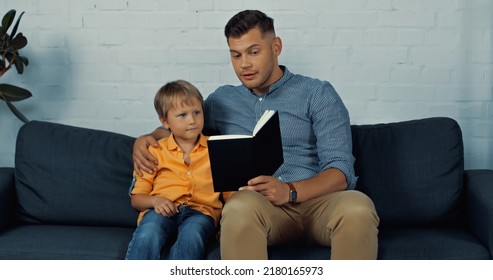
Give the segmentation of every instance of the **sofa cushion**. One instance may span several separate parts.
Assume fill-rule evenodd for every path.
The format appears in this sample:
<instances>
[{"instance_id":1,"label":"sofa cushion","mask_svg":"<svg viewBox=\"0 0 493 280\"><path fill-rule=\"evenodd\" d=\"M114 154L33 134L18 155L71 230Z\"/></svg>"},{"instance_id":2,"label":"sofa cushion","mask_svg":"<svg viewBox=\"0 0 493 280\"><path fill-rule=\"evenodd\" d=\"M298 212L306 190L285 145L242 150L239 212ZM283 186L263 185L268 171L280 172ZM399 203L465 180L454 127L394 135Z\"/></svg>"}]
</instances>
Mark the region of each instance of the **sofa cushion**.
<instances>
[{"instance_id":1,"label":"sofa cushion","mask_svg":"<svg viewBox=\"0 0 493 280\"><path fill-rule=\"evenodd\" d=\"M462 203L464 162L463 157L463 146L461 130L457 122L449 118L430 118L396 123L369 125L352 125L353 153L356 158L355 165L355 171L358 178L356 189L366 193L374 202L381 221L381 226L418 225L443 224L454 225L464 222L459 212Z\"/></svg>"},{"instance_id":2,"label":"sofa cushion","mask_svg":"<svg viewBox=\"0 0 493 280\"><path fill-rule=\"evenodd\" d=\"M79 226L49 225L24 225L7 230L0 235L0 243L3 247L0 251L0 260L5 260L9 259L18 260L79 260L90 259L94 260L117 259L124 259L128 244L131 240L134 229L126 227Z\"/></svg>"},{"instance_id":3,"label":"sofa cushion","mask_svg":"<svg viewBox=\"0 0 493 280\"><path fill-rule=\"evenodd\" d=\"M15 160L15 178L19 207L18 211L21 221L27 223L117 226L135 227L138 213L131 207L128 192L132 176L132 151L134 138L120 134L45 122L33 121L26 124L20 129L17 140Z\"/></svg>"},{"instance_id":4,"label":"sofa cushion","mask_svg":"<svg viewBox=\"0 0 493 280\"><path fill-rule=\"evenodd\" d=\"M491 258L489 250L473 235L467 229L461 228L433 227L415 227L413 228L387 228L380 231L379 236L378 259L397 260L482 260Z\"/></svg>"},{"instance_id":5,"label":"sofa cushion","mask_svg":"<svg viewBox=\"0 0 493 280\"><path fill-rule=\"evenodd\" d=\"M13 209L15 208L16 202L14 183L15 179L14 174L14 168L0 168L0 232L10 226L13 219Z\"/></svg>"}]
</instances>

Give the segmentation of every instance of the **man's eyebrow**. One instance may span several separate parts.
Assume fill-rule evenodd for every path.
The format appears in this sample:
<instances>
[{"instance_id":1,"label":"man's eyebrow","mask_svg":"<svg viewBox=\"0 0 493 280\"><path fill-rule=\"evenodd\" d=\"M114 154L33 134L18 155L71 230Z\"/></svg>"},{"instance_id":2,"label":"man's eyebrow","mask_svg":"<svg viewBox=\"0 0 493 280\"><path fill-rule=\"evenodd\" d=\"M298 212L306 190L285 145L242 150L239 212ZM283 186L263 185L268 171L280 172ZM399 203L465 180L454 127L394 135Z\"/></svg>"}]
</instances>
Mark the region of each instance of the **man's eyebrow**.
<instances>
[{"instance_id":1,"label":"man's eyebrow","mask_svg":"<svg viewBox=\"0 0 493 280\"><path fill-rule=\"evenodd\" d=\"M249 46L244 50L249 50L253 48L259 47L262 45L258 44L253 44ZM230 49L230 53L231 52L241 53L242 52L234 49Z\"/></svg>"}]
</instances>

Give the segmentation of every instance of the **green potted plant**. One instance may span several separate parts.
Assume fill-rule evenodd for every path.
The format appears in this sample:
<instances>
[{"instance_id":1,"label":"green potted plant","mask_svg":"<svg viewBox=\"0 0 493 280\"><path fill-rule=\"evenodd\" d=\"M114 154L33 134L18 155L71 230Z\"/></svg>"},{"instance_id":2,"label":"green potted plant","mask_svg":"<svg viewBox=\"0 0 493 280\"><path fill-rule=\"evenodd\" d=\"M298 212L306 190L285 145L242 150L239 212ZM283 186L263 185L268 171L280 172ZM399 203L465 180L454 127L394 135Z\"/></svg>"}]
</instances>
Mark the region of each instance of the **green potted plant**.
<instances>
[{"instance_id":1,"label":"green potted plant","mask_svg":"<svg viewBox=\"0 0 493 280\"><path fill-rule=\"evenodd\" d=\"M18 18L9 36L8 31L15 19L16 11L14 10L9 10L4 16L1 23L0 30L0 77L1 77L14 66L16 69L18 74L22 74L24 71L24 67L28 65L29 62L27 58L19 54L19 50L23 48L27 45L27 38L21 33L17 33L18 26L24 12L21 13ZM0 100L5 101L8 107L17 118L25 123L29 120L11 103L13 102L23 100L32 96L32 94L28 90L13 85L0 83Z\"/></svg>"}]
</instances>

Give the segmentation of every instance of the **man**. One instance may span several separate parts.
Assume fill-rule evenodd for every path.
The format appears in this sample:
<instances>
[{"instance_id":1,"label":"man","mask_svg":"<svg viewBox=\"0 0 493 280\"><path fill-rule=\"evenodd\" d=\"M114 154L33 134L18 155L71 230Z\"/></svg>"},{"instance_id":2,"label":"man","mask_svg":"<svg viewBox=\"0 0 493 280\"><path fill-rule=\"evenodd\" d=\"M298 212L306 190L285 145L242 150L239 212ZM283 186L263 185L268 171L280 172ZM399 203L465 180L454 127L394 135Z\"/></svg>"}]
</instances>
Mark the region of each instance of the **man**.
<instances>
[{"instance_id":1,"label":"man","mask_svg":"<svg viewBox=\"0 0 493 280\"><path fill-rule=\"evenodd\" d=\"M229 199L224 207L221 222L221 258L226 259L268 259L267 245L305 241L331 246L331 259L377 259L379 217L372 202L365 194L354 190L356 179L354 174L350 125L348 113L342 101L330 83L291 73L287 68L278 64L278 59L282 49L282 41L275 33L272 19L259 11L246 10L239 13L229 20L225 28L225 34L229 48L233 67L242 84L238 86L221 86L205 100L206 127L208 131L215 131L221 134L249 134L266 108L279 111L285 163L271 176L260 176L252 179ZM152 172L151 158L147 153L147 145L154 145L154 138L160 138L158 129L150 136L139 137L134 146L134 164L136 170L141 169Z\"/></svg>"}]
</instances>

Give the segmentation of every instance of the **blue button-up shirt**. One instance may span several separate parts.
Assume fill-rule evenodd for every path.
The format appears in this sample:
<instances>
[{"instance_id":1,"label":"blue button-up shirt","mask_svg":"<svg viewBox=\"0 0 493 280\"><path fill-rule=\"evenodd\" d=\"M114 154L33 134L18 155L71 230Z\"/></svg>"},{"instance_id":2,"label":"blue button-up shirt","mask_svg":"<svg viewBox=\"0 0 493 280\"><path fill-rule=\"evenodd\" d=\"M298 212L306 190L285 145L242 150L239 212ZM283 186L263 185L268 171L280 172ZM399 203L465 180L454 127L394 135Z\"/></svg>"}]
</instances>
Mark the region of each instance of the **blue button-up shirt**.
<instances>
[{"instance_id":1,"label":"blue button-up shirt","mask_svg":"<svg viewBox=\"0 0 493 280\"><path fill-rule=\"evenodd\" d=\"M208 96L205 102L206 130L224 134L251 134L255 125L265 110L270 109L279 111L284 158L284 163L276 172L274 176L285 182L296 181L313 177L320 172L329 168L337 168L345 174L349 189L355 188L356 178L354 174L350 123L348 112L341 99L335 90L329 82L290 73L286 67L282 66L284 73L280 80L271 85L268 92L259 96L255 95L251 90L242 85L236 86L227 85L219 87L215 92Z\"/></svg>"}]
</instances>

